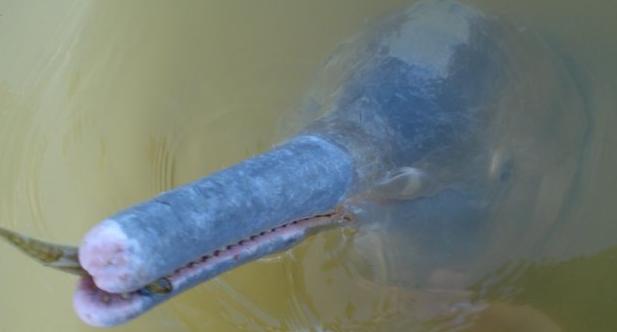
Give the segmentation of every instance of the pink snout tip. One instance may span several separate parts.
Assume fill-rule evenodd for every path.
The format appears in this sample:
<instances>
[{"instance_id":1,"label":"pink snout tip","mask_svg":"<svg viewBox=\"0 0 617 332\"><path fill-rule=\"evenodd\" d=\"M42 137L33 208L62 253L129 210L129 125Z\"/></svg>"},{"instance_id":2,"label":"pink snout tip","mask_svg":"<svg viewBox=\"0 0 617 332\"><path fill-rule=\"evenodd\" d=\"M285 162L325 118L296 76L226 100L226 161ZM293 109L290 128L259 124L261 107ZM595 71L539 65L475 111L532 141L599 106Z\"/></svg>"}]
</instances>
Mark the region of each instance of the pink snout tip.
<instances>
[{"instance_id":1,"label":"pink snout tip","mask_svg":"<svg viewBox=\"0 0 617 332\"><path fill-rule=\"evenodd\" d=\"M94 282L98 288L110 293L123 293L135 290L143 286L144 282L141 277L143 269L143 264L142 260L138 258L139 246L135 241L130 240L117 223L112 220L105 220L90 230L83 239L79 249L79 259L82 266L92 277Z\"/></svg>"}]
</instances>

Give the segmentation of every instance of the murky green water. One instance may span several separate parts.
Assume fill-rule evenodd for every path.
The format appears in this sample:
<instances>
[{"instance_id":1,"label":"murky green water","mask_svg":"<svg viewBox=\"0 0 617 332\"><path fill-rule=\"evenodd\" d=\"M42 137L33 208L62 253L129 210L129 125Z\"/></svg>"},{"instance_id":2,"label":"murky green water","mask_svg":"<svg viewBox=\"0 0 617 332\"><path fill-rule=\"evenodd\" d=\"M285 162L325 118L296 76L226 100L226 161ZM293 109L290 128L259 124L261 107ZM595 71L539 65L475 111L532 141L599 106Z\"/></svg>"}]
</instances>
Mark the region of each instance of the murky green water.
<instances>
[{"instance_id":1,"label":"murky green water","mask_svg":"<svg viewBox=\"0 0 617 332\"><path fill-rule=\"evenodd\" d=\"M408 1L326 0L302 1L1 1L0 11L0 225L55 242L77 243L84 232L99 220L117 210L268 148L279 138L281 120L298 105L321 61L343 40L368 21L403 6ZM381 281L388 279L388 265L382 261L359 259L351 240L359 235L348 229L319 235L291 252L248 265L182 295L117 331L366 330L451 329L455 326L474 331L616 331L617 321L613 313L617 290L613 283L617 276L617 205L612 203L617 192L617 152L617 136L611 128L617 124L617 37L616 3L608 2L478 0L471 3L507 16L542 35L569 59L584 91L591 118L591 129L578 180L566 207L559 207L558 222L533 234L532 257L513 260L475 280L467 292L427 292L403 289ZM75 279L31 263L4 243L0 246L0 331L90 331L74 316L70 301ZM489 248L502 256L511 251L516 235L501 232ZM465 315L442 315L446 303L466 303ZM378 253L384 244L378 241L369 244Z\"/></svg>"}]
</instances>

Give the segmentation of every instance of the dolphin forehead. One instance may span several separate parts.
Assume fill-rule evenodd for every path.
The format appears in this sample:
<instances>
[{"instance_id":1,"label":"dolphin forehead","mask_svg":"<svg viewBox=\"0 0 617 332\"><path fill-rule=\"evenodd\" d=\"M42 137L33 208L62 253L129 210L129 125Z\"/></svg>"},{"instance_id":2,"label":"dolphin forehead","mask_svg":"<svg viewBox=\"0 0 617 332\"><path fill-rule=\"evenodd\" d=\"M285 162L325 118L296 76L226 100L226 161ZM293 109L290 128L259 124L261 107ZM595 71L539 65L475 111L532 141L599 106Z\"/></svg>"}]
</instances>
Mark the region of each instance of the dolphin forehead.
<instances>
[{"instance_id":1,"label":"dolphin forehead","mask_svg":"<svg viewBox=\"0 0 617 332\"><path fill-rule=\"evenodd\" d=\"M382 40L381 45L386 48L389 56L399 59L412 66L423 68L435 77L446 78L449 74L452 60L455 56L456 48L469 43L472 33L472 24L483 17L482 13L473 8L460 5L453 1L438 1L429 3L423 2L406 10L402 15L402 23L390 34Z\"/></svg>"}]
</instances>

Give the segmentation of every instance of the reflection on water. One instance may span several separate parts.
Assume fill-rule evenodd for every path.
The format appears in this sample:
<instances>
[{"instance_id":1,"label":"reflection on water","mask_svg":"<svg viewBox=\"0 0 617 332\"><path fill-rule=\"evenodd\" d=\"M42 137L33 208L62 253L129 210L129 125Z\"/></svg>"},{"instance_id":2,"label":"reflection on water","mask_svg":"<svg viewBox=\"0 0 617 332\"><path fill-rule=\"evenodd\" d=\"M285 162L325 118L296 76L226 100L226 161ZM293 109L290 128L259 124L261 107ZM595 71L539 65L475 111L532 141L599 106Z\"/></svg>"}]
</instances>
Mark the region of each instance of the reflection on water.
<instances>
[{"instance_id":1,"label":"reflection on water","mask_svg":"<svg viewBox=\"0 0 617 332\"><path fill-rule=\"evenodd\" d=\"M298 1L268 6L256 2L196 1L170 2L132 1L28 3L5 0L0 1L0 184L0 225L55 242L75 243L92 224L118 209L268 148L276 139L279 119L296 105L323 58L344 38L362 26L362 22L399 7L404 1ZM459 287L471 281L454 273L435 273L440 289L402 288L391 282L392 254L405 256L385 244L379 230L339 230L316 236L291 252L241 268L189 292L118 331L295 330L402 330L411 328L442 328L456 325L476 331L493 331L507 328L523 331L585 330L610 331L617 327L611 311L617 225L611 221L617 214L612 199L617 187L615 146L617 138L610 127L617 122L615 108L617 42L613 37L615 4L597 1L592 6L573 1L477 1L473 3L512 17L546 36L572 63L592 116L591 133L572 198L549 229L534 230L532 256L510 261L504 255L519 235L502 232L489 250L500 255L502 265L473 281L471 289ZM75 280L33 264L1 243L0 331L90 331L73 314L69 297ZM546 188L547 198L559 188L559 181Z\"/></svg>"}]
</instances>

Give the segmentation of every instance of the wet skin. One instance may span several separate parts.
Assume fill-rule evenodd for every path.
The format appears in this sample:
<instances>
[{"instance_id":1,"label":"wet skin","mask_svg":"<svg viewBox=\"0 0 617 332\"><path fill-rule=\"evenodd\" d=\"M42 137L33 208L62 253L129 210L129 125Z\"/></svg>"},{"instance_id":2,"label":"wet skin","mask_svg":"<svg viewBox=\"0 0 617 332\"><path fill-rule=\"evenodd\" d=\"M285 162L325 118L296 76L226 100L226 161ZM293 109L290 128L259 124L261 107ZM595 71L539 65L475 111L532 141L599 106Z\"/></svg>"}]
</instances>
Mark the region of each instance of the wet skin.
<instances>
[{"instance_id":1,"label":"wet skin","mask_svg":"<svg viewBox=\"0 0 617 332\"><path fill-rule=\"evenodd\" d=\"M433 274L446 266L465 265L486 248L487 218L496 210L540 189L523 184L541 179L556 165L574 165L583 136L582 131L562 132L559 127L584 122L576 86L555 55L540 41L456 1L432 1L420 3L356 37L324 67L324 72L338 75L318 102L321 115L295 136L270 151L126 209L106 219L86 234L79 248L55 247L4 231L3 236L52 267L60 267L67 260L71 269L83 275L74 296L75 309L84 321L95 326L114 326L140 315L153 306L219 274L256 259L292 247L310 235L332 227L378 222L386 210L394 220L377 225L425 253L412 259L398 258L403 266L412 266L428 284ZM397 278L405 282L407 275L403 273Z\"/></svg>"}]
</instances>

